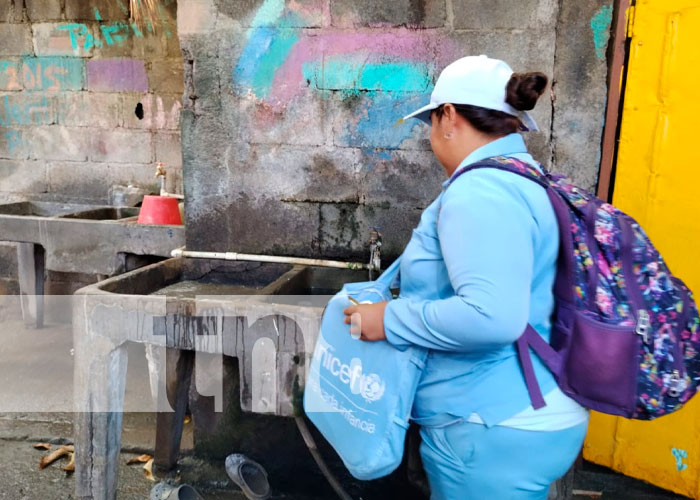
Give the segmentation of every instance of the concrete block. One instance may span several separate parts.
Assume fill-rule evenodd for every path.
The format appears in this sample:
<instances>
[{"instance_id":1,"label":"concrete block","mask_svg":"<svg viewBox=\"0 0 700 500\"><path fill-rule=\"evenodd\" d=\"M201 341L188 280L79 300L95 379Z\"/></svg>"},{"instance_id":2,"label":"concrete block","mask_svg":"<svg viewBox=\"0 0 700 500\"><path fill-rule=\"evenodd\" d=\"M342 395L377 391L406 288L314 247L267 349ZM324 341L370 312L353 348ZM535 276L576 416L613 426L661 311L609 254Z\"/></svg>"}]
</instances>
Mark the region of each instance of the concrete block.
<instances>
[{"instance_id":1,"label":"concrete block","mask_svg":"<svg viewBox=\"0 0 700 500\"><path fill-rule=\"evenodd\" d=\"M206 59L202 58L194 61L194 63L191 67L192 88L186 97L191 98L192 92L196 97L194 104L195 110L199 113L211 112L212 113L221 113L221 80L225 78L219 69L219 59Z\"/></svg>"},{"instance_id":2,"label":"concrete block","mask_svg":"<svg viewBox=\"0 0 700 500\"><path fill-rule=\"evenodd\" d=\"M55 20L61 20L61 2L56 0L23 0L26 8L26 12L31 22Z\"/></svg>"},{"instance_id":3,"label":"concrete block","mask_svg":"<svg viewBox=\"0 0 700 500\"><path fill-rule=\"evenodd\" d=\"M214 0L188 0L190 1L178 2L177 23L177 29L178 35L182 38L191 35L210 33L217 20L218 9L216 8Z\"/></svg>"},{"instance_id":4,"label":"concrete block","mask_svg":"<svg viewBox=\"0 0 700 500\"><path fill-rule=\"evenodd\" d=\"M473 30L518 29L527 29L531 28L542 29L553 28L556 21L558 2L554 0L520 0L516 5L510 0L466 0L455 4L453 9L454 13L453 26L456 30L466 29Z\"/></svg>"},{"instance_id":5,"label":"concrete block","mask_svg":"<svg viewBox=\"0 0 700 500\"><path fill-rule=\"evenodd\" d=\"M427 28L443 27L446 20L446 7L445 0L396 0L389 2L377 2L373 0L364 0L349 2L345 0L331 0L331 14L333 26L343 28L391 26L405 26Z\"/></svg>"},{"instance_id":6,"label":"concrete block","mask_svg":"<svg viewBox=\"0 0 700 500\"><path fill-rule=\"evenodd\" d=\"M553 69L555 42L554 30L537 30L485 31L459 32L451 37L453 43L462 48L464 53L473 55L486 54L490 57L505 60L515 72L542 71L551 78Z\"/></svg>"},{"instance_id":7,"label":"concrete block","mask_svg":"<svg viewBox=\"0 0 700 500\"><path fill-rule=\"evenodd\" d=\"M230 181L229 168L243 168L246 164L244 160L236 161L235 159L244 157L249 146L245 144L241 145L234 143L229 130L222 126L222 122L219 117L196 115L186 109L182 114L182 134L183 172L187 179L187 189L206 197L225 196L230 195L232 187ZM236 191L241 190L241 186L236 186ZM233 163L229 164L229 158L233 159Z\"/></svg>"},{"instance_id":8,"label":"concrete block","mask_svg":"<svg viewBox=\"0 0 700 500\"><path fill-rule=\"evenodd\" d=\"M85 80L84 60L79 58L56 56L47 56L45 57L24 57L19 60L13 59L0 62L0 68L4 67L1 79L7 90L20 90L54 92L80 90L84 88Z\"/></svg>"},{"instance_id":9,"label":"concrete block","mask_svg":"<svg viewBox=\"0 0 700 500\"><path fill-rule=\"evenodd\" d=\"M290 28L315 28L329 25L330 17L327 5L327 0L284 0L284 8L270 8L257 0L240 0L233 2L214 0L219 16L235 20L245 27L270 25L279 22ZM201 30L201 22L190 21L185 28L193 33L193 28ZM182 25L186 21L179 21ZM278 1L277 5L282 6Z\"/></svg>"},{"instance_id":10,"label":"concrete block","mask_svg":"<svg viewBox=\"0 0 700 500\"><path fill-rule=\"evenodd\" d=\"M31 28L29 24L4 24L0 32L0 56L16 56L31 55L33 51Z\"/></svg>"},{"instance_id":11,"label":"concrete block","mask_svg":"<svg viewBox=\"0 0 700 500\"><path fill-rule=\"evenodd\" d=\"M427 140L428 128L417 120L398 122L401 118L430 102L429 93L404 93L394 94L379 92L375 93L347 94L341 92L336 94L330 103L331 107L333 142L336 146L378 149L414 149L425 150L430 148Z\"/></svg>"},{"instance_id":12,"label":"concrete block","mask_svg":"<svg viewBox=\"0 0 700 500\"><path fill-rule=\"evenodd\" d=\"M243 187L254 198L262 196L292 203L297 202L357 202L359 198L358 171L361 164L359 151L354 149L334 148L308 148L260 145L251 147L248 155L236 154L227 155L228 176L233 185Z\"/></svg>"},{"instance_id":13,"label":"concrete block","mask_svg":"<svg viewBox=\"0 0 700 500\"><path fill-rule=\"evenodd\" d=\"M182 93L184 88L183 69L183 62L181 57L177 59L168 59L148 62L148 76L149 88L151 92L160 93Z\"/></svg>"},{"instance_id":14,"label":"concrete block","mask_svg":"<svg viewBox=\"0 0 700 500\"><path fill-rule=\"evenodd\" d=\"M22 3L15 0L0 0L0 22L5 23L21 23L25 21L24 14L24 10L22 6Z\"/></svg>"},{"instance_id":15,"label":"concrete block","mask_svg":"<svg viewBox=\"0 0 700 500\"><path fill-rule=\"evenodd\" d=\"M383 236L382 257L384 268L388 261L392 260L402 253L411 236L413 230L419 221L422 211L403 207L376 207L363 205L336 203L320 204L321 215L320 220L320 247L321 255L332 258L343 258L363 260L369 260L369 237L372 227L378 227Z\"/></svg>"},{"instance_id":16,"label":"concrete block","mask_svg":"<svg viewBox=\"0 0 700 500\"><path fill-rule=\"evenodd\" d=\"M235 251L254 253L269 253L287 255L319 255L318 240L318 227L319 219L318 206L313 203L286 203L278 200L262 197L252 199L244 192L238 192L222 197L204 197L188 202L186 213L188 230L186 236L188 244L207 250L237 249Z\"/></svg>"},{"instance_id":17,"label":"concrete block","mask_svg":"<svg viewBox=\"0 0 700 500\"><path fill-rule=\"evenodd\" d=\"M65 0L65 14L67 19L78 21L86 21L102 20L106 21L121 20L127 20L129 15L128 0L117 0L113 1L107 0L99 0L92 2L86 2L83 0Z\"/></svg>"},{"instance_id":18,"label":"concrete block","mask_svg":"<svg viewBox=\"0 0 700 500\"><path fill-rule=\"evenodd\" d=\"M108 165L108 177L110 184L131 185L145 189L150 192L156 194L160 192L160 188L159 181L154 177L155 171L155 167L151 164L129 164L113 163Z\"/></svg>"},{"instance_id":19,"label":"concrete block","mask_svg":"<svg viewBox=\"0 0 700 500\"><path fill-rule=\"evenodd\" d=\"M26 92L20 93L13 92L4 95L0 95L0 126L12 127L17 126L50 125L56 123L56 98L52 96Z\"/></svg>"},{"instance_id":20,"label":"concrete block","mask_svg":"<svg viewBox=\"0 0 700 500\"><path fill-rule=\"evenodd\" d=\"M176 132L170 133L158 132L154 134L154 142L155 162L164 162L169 177L171 168L182 169L182 157L180 133Z\"/></svg>"},{"instance_id":21,"label":"concrete block","mask_svg":"<svg viewBox=\"0 0 700 500\"><path fill-rule=\"evenodd\" d=\"M121 94L83 92L66 92L57 102L59 123L66 126L83 127L108 128L120 127L122 123L122 98Z\"/></svg>"},{"instance_id":22,"label":"concrete block","mask_svg":"<svg viewBox=\"0 0 700 500\"><path fill-rule=\"evenodd\" d=\"M47 126L33 127L29 133L30 139L30 156L32 159L65 161L83 161L87 160L90 150L90 138L83 128L64 127L55 125L57 126Z\"/></svg>"},{"instance_id":23,"label":"concrete block","mask_svg":"<svg viewBox=\"0 0 700 500\"><path fill-rule=\"evenodd\" d=\"M105 164L89 162L52 162L47 165L49 192L63 194L69 196L80 196L81 198L106 202L110 183L108 166Z\"/></svg>"},{"instance_id":24,"label":"concrete block","mask_svg":"<svg viewBox=\"0 0 700 500\"><path fill-rule=\"evenodd\" d=\"M0 160L0 191L22 193L42 193L47 191L47 177L46 164L42 161Z\"/></svg>"},{"instance_id":25,"label":"concrete block","mask_svg":"<svg viewBox=\"0 0 700 500\"><path fill-rule=\"evenodd\" d=\"M122 108L123 115L122 119L124 127L129 128L159 130L178 130L180 125L181 99L181 94L169 95L161 95L134 93L122 94L123 103Z\"/></svg>"},{"instance_id":26,"label":"concrete block","mask_svg":"<svg viewBox=\"0 0 700 500\"><path fill-rule=\"evenodd\" d=\"M328 112L327 101L317 94L307 92L297 97L285 106L278 106L270 105L252 95L245 96L240 99L240 107L237 113L240 125L240 140L254 144L284 144L318 146L332 142L331 130L332 114Z\"/></svg>"},{"instance_id":27,"label":"concrete block","mask_svg":"<svg viewBox=\"0 0 700 500\"><path fill-rule=\"evenodd\" d=\"M148 91L148 82L145 65L144 61L140 60L123 58L117 58L113 59L108 59L90 60L87 65L87 86L89 91L104 92L144 92Z\"/></svg>"},{"instance_id":28,"label":"concrete block","mask_svg":"<svg viewBox=\"0 0 700 500\"><path fill-rule=\"evenodd\" d=\"M154 33L149 32L135 31L134 25L126 25L119 31L115 31L112 37L112 43L102 43L101 47L95 48L95 56L101 58L128 57L138 59L181 58L179 41L173 28L167 31L158 30Z\"/></svg>"},{"instance_id":29,"label":"concrete block","mask_svg":"<svg viewBox=\"0 0 700 500\"><path fill-rule=\"evenodd\" d=\"M371 205L394 206L399 205L421 210L428 206L439 194L441 190L441 185L446 179L446 173L432 152L396 150L377 154L366 153L361 163L362 167L359 174L360 200L363 204Z\"/></svg>"},{"instance_id":30,"label":"concrete block","mask_svg":"<svg viewBox=\"0 0 700 500\"><path fill-rule=\"evenodd\" d=\"M150 132L144 131L120 129L113 129L111 130L99 130L91 135L91 160L99 162L120 163L141 163L150 164L152 161L152 136Z\"/></svg>"},{"instance_id":31,"label":"concrete block","mask_svg":"<svg viewBox=\"0 0 700 500\"><path fill-rule=\"evenodd\" d=\"M23 160L29 158L30 142L29 134L27 128L0 127L0 158L6 159Z\"/></svg>"},{"instance_id":32,"label":"concrete block","mask_svg":"<svg viewBox=\"0 0 700 500\"><path fill-rule=\"evenodd\" d=\"M35 54L41 56L59 56L92 57L95 48L94 39L96 26L92 24L86 24L70 22L38 22L32 24L33 40L33 46Z\"/></svg>"}]
</instances>

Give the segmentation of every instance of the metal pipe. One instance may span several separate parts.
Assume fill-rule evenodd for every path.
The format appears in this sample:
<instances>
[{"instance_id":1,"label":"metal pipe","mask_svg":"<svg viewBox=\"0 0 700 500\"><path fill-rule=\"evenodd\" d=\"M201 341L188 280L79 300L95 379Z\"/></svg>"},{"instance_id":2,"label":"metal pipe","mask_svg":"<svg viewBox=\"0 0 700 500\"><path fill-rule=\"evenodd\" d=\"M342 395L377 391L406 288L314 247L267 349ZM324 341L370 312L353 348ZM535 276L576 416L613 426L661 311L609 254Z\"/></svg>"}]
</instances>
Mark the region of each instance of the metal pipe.
<instances>
[{"instance_id":1,"label":"metal pipe","mask_svg":"<svg viewBox=\"0 0 700 500\"><path fill-rule=\"evenodd\" d=\"M283 263L297 265L315 266L356 270L363 269L373 269L369 264L353 262L292 257L250 254L246 254L234 252L219 252L189 251L183 248L174 249L171 253L171 257L180 257L210 259L237 261L249 261L275 263Z\"/></svg>"},{"instance_id":2,"label":"metal pipe","mask_svg":"<svg viewBox=\"0 0 700 500\"><path fill-rule=\"evenodd\" d=\"M345 491L340 483L330 470L320 454L312 435L309 430L303 417L297 416L295 419L297 426L302 436L307 447L322 473L333 489L341 500L352 500L352 497Z\"/></svg>"}]
</instances>

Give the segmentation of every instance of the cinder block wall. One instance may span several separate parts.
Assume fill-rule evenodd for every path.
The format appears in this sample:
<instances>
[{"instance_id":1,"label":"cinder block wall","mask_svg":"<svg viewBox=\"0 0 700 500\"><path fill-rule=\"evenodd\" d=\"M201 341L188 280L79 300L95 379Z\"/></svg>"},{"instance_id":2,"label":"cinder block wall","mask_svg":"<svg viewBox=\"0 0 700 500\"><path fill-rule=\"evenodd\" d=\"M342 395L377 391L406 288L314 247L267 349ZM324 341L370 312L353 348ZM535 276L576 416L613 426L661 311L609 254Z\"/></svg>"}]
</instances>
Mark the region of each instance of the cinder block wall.
<instances>
[{"instance_id":1,"label":"cinder block wall","mask_svg":"<svg viewBox=\"0 0 700 500\"><path fill-rule=\"evenodd\" d=\"M183 83L183 65L176 29L176 0L162 0L153 24L136 25L131 22L128 0L0 0L0 203L35 198L109 204L108 192L112 185L134 185L155 191L159 188L153 164L157 161L166 162L169 191L182 192L182 162L179 124ZM0 294L16 292L16 253L14 245L0 242Z\"/></svg>"},{"instance_id":2,"label":"cinder block wall","mask_svg":"<svg viewBox=\"0 0 700 500\"><path fill-rule=\"evenodd\" d=\"M183 87L182 60L176 30L176 0L162 0L156 21L150 26L137 26L129 20L129 0L0 0L0 200L29 196L106 203L110 186L116 184L157 188L152 164L157 160L167 163L171 189L181 189L181 161L179 119ZM140 119L135 109L140 103Z\"/></svg>"},{"instance_id":3,"label":"cinder block wall","mask_svg":"<svg viewBox=\"0 0 700 500\"><path fill-rule=\"evenodd\" d=\"M529 134L527 140L535 156L545 165L567 173L587 188L596 184L606 89L606 52L612 9L609 1L589 0L394 0L390 1L358 0L180 0L178 4L178 32L185 60L185 94L182 132L187 210L187 244L190 249L290 254L314 256L367 258L367 237L372 226L381 226L387 256L396 256L407 242L423 208L438 194L444 175L429 149L428 127L415 122L397 123L398 118L427 102L436 77L444 66L459 56L485 54L507 60L516 71L540 70L553 77L554 86L534 111L542 132Z\"/></svg>"}]
</instances>

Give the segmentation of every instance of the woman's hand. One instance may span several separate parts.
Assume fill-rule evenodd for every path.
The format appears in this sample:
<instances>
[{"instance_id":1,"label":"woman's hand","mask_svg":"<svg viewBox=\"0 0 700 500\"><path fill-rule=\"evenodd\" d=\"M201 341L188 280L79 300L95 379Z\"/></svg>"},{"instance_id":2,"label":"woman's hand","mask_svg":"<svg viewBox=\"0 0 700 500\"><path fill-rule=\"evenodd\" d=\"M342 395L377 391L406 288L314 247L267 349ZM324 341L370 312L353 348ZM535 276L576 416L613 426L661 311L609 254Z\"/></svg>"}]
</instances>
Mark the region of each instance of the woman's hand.
<instances>
[{"instance_id":1,"label":"woman's hand","mask_svg":"<svg viewBox=\"0 0 700 500\"><path fill-rule=\"evenodd\" d=\"M345 318L345 324L351 325L350 331L353 335L361 334L361 339L368 341L376 341L386 339L384 328L384 312L388 302L384 301L371 304L365 304L355 305L348 307L344 310Z\"/></svg>"}]
</instances>

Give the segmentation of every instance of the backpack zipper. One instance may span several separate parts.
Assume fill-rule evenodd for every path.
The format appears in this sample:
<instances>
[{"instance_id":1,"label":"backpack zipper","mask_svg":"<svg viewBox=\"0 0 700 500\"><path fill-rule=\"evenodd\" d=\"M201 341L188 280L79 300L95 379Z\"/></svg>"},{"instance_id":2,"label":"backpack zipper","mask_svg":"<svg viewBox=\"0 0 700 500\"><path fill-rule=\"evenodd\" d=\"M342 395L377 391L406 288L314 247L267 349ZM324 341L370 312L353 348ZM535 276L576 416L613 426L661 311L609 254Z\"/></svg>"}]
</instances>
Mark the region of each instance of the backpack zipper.
<instances>
[{"instance_id":1,"label":"backpack zipper","mask_svg":"<svg viewBox=\"0 0 700 500\"><path fill-rule=\"evenodd\" d=\"M635 329L635 333L640 336L641 336L645 344L649 346L649 329L651 325L649 313L644 309L637 310L637 324Z\"/></svg>"}]
</instances>

